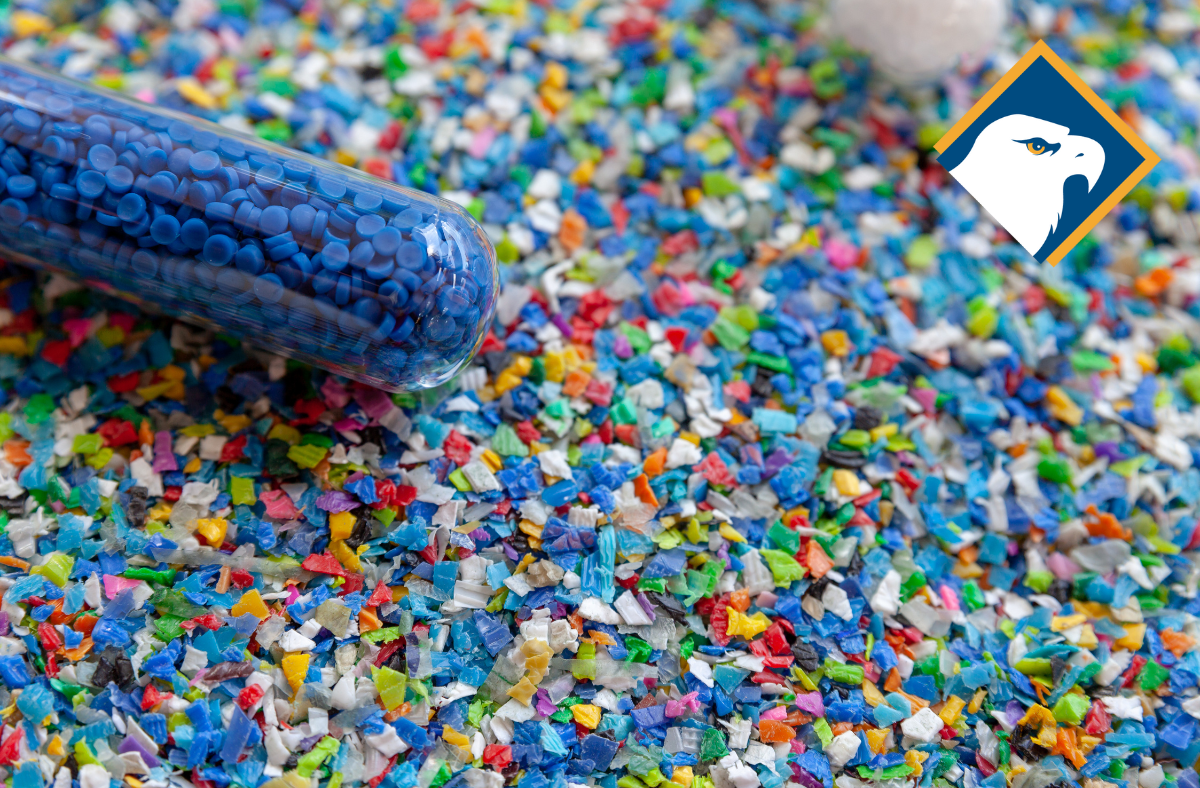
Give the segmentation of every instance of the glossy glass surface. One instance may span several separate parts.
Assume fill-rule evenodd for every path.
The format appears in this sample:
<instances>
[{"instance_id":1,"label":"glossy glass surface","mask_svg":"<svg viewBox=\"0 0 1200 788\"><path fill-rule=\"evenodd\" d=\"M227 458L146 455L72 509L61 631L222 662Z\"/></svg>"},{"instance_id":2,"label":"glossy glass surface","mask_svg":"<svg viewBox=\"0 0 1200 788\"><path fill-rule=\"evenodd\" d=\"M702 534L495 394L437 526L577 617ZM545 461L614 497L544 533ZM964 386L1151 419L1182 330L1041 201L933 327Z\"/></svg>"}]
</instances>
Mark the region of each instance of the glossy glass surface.
<instances>
[{"instance_id":1,"label":"glossy glass surface","mask_svg":"<svg viewBox=\"0 0 1200 788\"><path fill-rule=\"evenodd\" d=\"M449 379L478 350L495 309L499 274L492 246L472 218L456 204L202 121L0 58L0 255L18 262L71 275L141 305L241 337L259 346L388 390L429 387Z\"/></svg>"}]
</instances>

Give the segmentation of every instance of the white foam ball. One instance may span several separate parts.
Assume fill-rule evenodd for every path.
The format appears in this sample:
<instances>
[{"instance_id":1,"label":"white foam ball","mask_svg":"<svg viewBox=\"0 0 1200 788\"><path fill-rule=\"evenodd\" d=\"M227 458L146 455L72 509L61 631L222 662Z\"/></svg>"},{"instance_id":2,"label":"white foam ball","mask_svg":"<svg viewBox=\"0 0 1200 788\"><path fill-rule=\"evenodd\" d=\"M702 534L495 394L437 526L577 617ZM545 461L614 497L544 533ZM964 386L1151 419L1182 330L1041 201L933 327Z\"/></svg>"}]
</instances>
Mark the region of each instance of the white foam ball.
<instances>
[{"instance_id":1,"label":"white foam ball","mask_svg":"<svg viewBox=\"0 0 1200 788\"><path fill-rule=\"evenodd\" d=\"M961 56L985 56L995 44L1009 13L1008 0L833 0L830 7L832 31L853 46L870 54L877 68L897 81L911 83L936 79L956 65Z\"/></svg>"}]
</instances>

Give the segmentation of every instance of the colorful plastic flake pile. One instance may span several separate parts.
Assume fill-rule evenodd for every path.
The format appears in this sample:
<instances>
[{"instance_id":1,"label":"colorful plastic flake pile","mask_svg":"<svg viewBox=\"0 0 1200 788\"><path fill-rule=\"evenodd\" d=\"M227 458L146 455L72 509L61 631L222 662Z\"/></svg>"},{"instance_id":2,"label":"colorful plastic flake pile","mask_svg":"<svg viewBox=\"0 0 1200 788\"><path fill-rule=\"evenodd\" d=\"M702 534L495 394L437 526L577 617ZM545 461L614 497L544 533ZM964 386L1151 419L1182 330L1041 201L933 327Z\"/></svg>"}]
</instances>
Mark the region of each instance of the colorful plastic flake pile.
<instances>
[{"instance_id":1,"label":"colorful plastic flake pile","mask_svg":"<svg viewBox=\"0 0 1200 788\"><path fill-rule=\"evenodd\" d=\"M3 12L8 52L445 195L467 206L495 241L504 272L497 318L479 360L450 385L390 396L10 266L0 274L0 772L10 788L341 788L570 788L859 788L866 784L980 788L1200 788L1197 520L1200 469L1200 181L1194 128L1200 109L1198 17L1190 1L1021 3L1005 51L984 67L905 95L875 81L865 60L821 39L811 9L796 3L713 2L245 3L198 1L85 5L15 3ZM1045 37L1163 155L1163 164L1057 268L1040 267L987 219L929 155L929 147L1035 37ZM69 26L57 15L94 10Z\"/></svg>"}]
</instances>

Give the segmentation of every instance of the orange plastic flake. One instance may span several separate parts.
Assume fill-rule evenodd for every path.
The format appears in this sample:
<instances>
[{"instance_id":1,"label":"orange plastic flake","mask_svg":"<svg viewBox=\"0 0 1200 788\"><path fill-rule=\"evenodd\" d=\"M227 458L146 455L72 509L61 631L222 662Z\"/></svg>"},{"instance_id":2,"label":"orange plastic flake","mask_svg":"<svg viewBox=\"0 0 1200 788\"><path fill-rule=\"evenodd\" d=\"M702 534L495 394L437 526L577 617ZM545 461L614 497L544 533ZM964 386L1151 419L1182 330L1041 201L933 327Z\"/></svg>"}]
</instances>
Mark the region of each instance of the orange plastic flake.
<instances>
[{"instance_id":1,"label":"orange plastic flake","mask_svg":"<svg viewBox=\"0 0 1200 788\"><path fill-rule=\"evenodd\" d=\"M1086 509L1087 514L1096 519L1085 523L1089 534L1094 537L1114 538L1124 541L1132 540L1132 532L1128 529L1122 528L1113 514L1099 512L1097 506L1093 504Z\"/></svg>"},{"instance_id":2,"label":"orange plastic flake","mask_svg":"<svg viewBox=\"0 0 1200 788\"><path fill-rule=\"evenodd\" d=\"M636 494L641 501L651 506L658 507L658 501L656 496L650 486L648 477L644 474L640 474L634 481L634 489Z\"/></svg>"},{"instance_id":3,"label":"orange plastic flake","mask_svg":"<svg viewBox=\"0 0 1200 788\"><path fill-rule=\"evenodd\" d=\"M644 474L651 479L662 474L667 456L667 449L664 447L660 447L645 459L643 466Z\"/></svg>"},{"instance_id":4,"label":"orange plastic flake","mask_svg":"<svg viewBox=\"0 0 1200 788\"><path fill-rule=\"evenodd\" d=\"M807 547L806 560L809 570L815 577L819 578L823 576L833 569L833 565L822 546L814 540L810 540Z\"/></svg>"},{"instance_id":5,"label":"orange plastic flake","mask_svg":"<svg viewBox=\"0 0 1200 788\"><path fill-rule=\"evenodd\" d=\"M382 624L376 613L374 608L366 607L361 610L359 614L359 629L360 633L376 630L381 628Z\"/></svg>"},{"instance_id":6,"label":"orange plastic flake","mask_svg":"<svg viewBox=\"0 0 1200 788\"><path fill-rule=\"evenodd\" d=\"M785 742L790 741L795 738L795 730L782 722L774 720L761 720L759 724L759 737L761 742L768 743Z\"/></svg>"},{"instance_id":7,"label":"orange plastic flake","mask_svg":"<svg viewBox=\"0 0 1200 788\"><path fill-rule=\"evenodd\" d=\"M568 251L572 252L583 245L587 224L581 215L573 209L568 209L563 215L558 237L559 240Z\"/></svg>"},{"instance_id":8,"label":"orange plastic flake","mask_svg":"<svg viewBox=\"0 0 1200 788\"><path fill-rule=\"evenodd\" d=\"M1051 749L1051 754L1060 754L1072 762L1076 768L1081 768L1086 762L1086 758L1078 747L1074 728L1062 727L1057 730L1055 746Z\"/></svg>"},{"instance_id":9,"label":"orange plastic flake","mask_svg":"<svg viewBox=\"0 0 1200 788\"><path fill-rule=\"evenodd\" d=\"M576 397L581 395L586 391L587 387L591 380L591 375L587 372L583 370L573 370L568 373L562 390L562 394L567 397Z\"/></svg>"},{"instance_id":10,"label":"orange plastic flake","mask_svg":"<svg viewBox=\"0 0 1200 788\"><path fill-rule=\"evenodd\" d=\"M750 595L748 590L743 588L732 592L729 603L729 606L738 611L743 613L749 608L750 602Z\"/></svg>"},{"instance_id":11,"label":"orange plastic flake","mask_svg":"<svg viewBox=\"0 0 1200 788\"><path fill-rule=\"evenodd\" d=\"M1135 289L1140 295L1152 298L1158 296L1170 283L1173 277L1172 269L1163 267L1156 269L1135 279Z\"/></svg>"},{"instance_id":12,"label":"orange plastic flake","mask_svg":"<svg viewBox=\"0 0 1200 788\"><path fill-rule=\"evenodd\" d=\"M1159 634L1164 646L1178 658L1182 658L1195 644L1195 639L1185 634L1169 629L1163 629Z\"/></svg>"},{"instance_id":13,"label":"orange plastic flake","mask_svg":"<svg viewBox=\"0 0 1200 788\"><path fill-rule=\"evenodd\" d=\"M18 440L9 440L4 443L3 447L6 460L13 465L19 468L22 468L32 463L32 457L28 454L26 450L30 444L28 441Z\"/></svg>"},{"instance_id":14,"label":"orange plastic flake","mask_svg":"<svg viewBox=\"0 0 1200 788\"><path fill-rule=\"evenodd\" d=\"M890 729L868 729L865 731L867 738L869 747L874 754L881 754L887 751L887 742Z\"/></svg>"}]
</instances>

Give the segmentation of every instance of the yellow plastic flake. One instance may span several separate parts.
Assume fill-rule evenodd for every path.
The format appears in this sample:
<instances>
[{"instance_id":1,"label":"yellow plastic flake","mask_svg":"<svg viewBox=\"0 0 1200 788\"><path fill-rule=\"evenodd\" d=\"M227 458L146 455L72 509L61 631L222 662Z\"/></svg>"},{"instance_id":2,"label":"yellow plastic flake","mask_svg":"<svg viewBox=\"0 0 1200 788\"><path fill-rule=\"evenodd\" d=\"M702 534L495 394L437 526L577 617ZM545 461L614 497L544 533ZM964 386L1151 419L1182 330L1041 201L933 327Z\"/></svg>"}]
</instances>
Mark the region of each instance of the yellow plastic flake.
<instances>
[{"instance_id":1,"label":"yellow plastic flake","mask_svg":"<svg viewBox=\"0 0 1200 788\"><path fill-rule=\"evenodd\" d=\"M566 367L564 355L562 351L549 352L543 356L544 371L546 380L551 382L560 383L564 381Z\"/></svg>"},{"instance_id":2,"label":"yellow plastic flake","mask_svg":"<svg viewBox=\"0 0 1200 788\"><path fill-rule=\"evenodd\" d=\"M553 88L562 89L567 87L568 74L566 68L558 62L551 61L546 64L544 77L542 84Z\"/></svg>"},{"instance_id":3,"label":"yellow plastic flake","mask_svg":"<svg viewBox=\"0 0 1200 788\"><path fill-rule=\"evenodd\" d=\"M822 346L829 355L843 357L849 354L851 344L847 333L842 330L830 330L822 333L821 338Z\"/></svg>"},{"instance_id":4,"label":"yellow plastic flake","mask_svg":"<svg viewBox=\"0 0 1200 788\"><path fill-rule=\"evenodd\" d=\"M871 707L876 707L886 702L884 696L873 682L867 680L863 680L862 689L864 694L864 698Z\"/></svg>"},{"instance_id":5,"label":"yellow plastic flake","mask_svg":"<svg viewBox=\"0 0 1200 788\"><path fill-rule=\"evenodd\" d=\"M152 401L165 394L176 385L173 381L165 381L150 385L136 388L136 392L139 396L148 401Z\"/></svg>"},{"instance_id":6,"label":"yellow plastic flake","mask_svg":"<svg viewBox=\"0 0 1200 788\"><path fill-rule=\"evenodd\" d=\"M282 666L285 677L295 693L304 684L310 661L310 654L290 654L283 657Z\"/></svg>"},{"instance_id":7,"label":"yellow plastic flake","mask_svg":"<svg viewBox=\"0 0 1200 788\"><path fill-rule=\"evenodd\" d=\"M520 649L525 657L526 675L535 686L542 681L548 671L549 663L552 653L545 641L534 639L525 642Z\"/></svg>"},{"instance_id":8,"label":"yellow plastic flake","mask_svg":"<svg viewBox=\"0 0 1200 788\"><path fill-rule=\"evenodd\" d=\"M339 512L329 515L330 539L343 540L348 539L352 534L356 521L356 517L348 511L346 512Z\"/></svg>"},{"instance_id":9,"label":"yellow plastic flake","mask_svg":"<svg viewBox=\"0 0 1200 788\"><path fill-rule=\"evenodd\" d=\"M205 109L213 110L218 106L215 98L193 77L185 77L175 81L175 86L179 94L192 103Z\"/></svg>"},{"instance_id":10,"label":"yellow plastic flake","mask_svg":"<svg viewBox=\"0 0 1200 788\"><path fill-rule=\"evenodd\" d=\"M1056 616L1052 618L1051 625L1052 632L1062 632L1083 624L1087 622L1087 616L1083 614L1076 614L1068 616Z\"/></svg>"},{"instance_id":11,"label":"yellow plastic flake","mask_svg":"<svg viewBox=\"0 0 1200 788\"><path fill-rule=\"evenodd\" d=\"M498 472L503 469L503 461L500 456L490 449L486 449L480 456L481 461L494 473Z\"/></svg>"},{"instance_id":12,"label":"yellow plastic flake","mask_svg":"<svg viewBox=\"0 0 1200 788\"><path fill-rule=\"evenodd\" d=\"M291 445L295 445L300 441L302 436L299 430L291 426L281 422L272 427L267 436L267 440L277 439L282 440Z\"/></svg>"},{"instance_id":13,"label":"yellow plastic flake","mask_svg":"<svg viewBox=\"0 0 1200 788\"><path fill-rule=\"evenodd\" d=\"M28 354L28 350L25 338L21 336L10 336L6 337L0 337L0 355L24 356Z\"/></svg>"},{"instance_id":14,"label":"yellow plastic flake","mask_svg":"<svg viewBox=\"0 0 1200 788\"><path fill-rule=\"evenodd\" d=\"M331 540L330 547L330 551L346 569L352 572L362 572L362 565L357 553L348 546L345 541L339 539Z\"/></svg>"},{"instance_id":15,"label":"yellow plastic flake","mask_svg":"<svg viewBox=\"0 0 1200 788\"><path fill-rule=\"evenodd\" d=\"M344 149L339 149L335 154L334 160L345 166L352 167L357 163L357 156L353 153Z\"/></svg>"},{"instance_id":16,"label":"yellow plastic flake","mask_svg":"<svg viewBox=\"0 0 1200 788\"><path fill-rule=\"evenodd\" d=\"M602 714L600 707L590 704L579 704L572 707L572 713L575 721L589 729L595 729L601 721Z\"/></svg>"},{"instance_id":17,"label":"yellow plastic flake","mask_svg":"<svg viewBox=\"0 0 1200 788\"><path fill-rule=\"evenodd\" d=\"M148 518L154 521L165 522L168 518L173 508L169 502L161 501L148 511Z\"/></svg>"},{"instance_id":18,"label":"yellow plastic flake","mask_svg":"<svg viewBox=\"0 0 1200 788\"><path fill-rule=\"evenodd\" d=\"M727 606L728 621L727 634L731 637L740 635L749 640L763 632L771 625L771 621L760 611L751 616L747 616L733 608Z\"/></svg>"},{"instance_id":19,"label":"yellow plastic flake","mask_svg":"<svg viewBox=\"0 0 1200 788\"><path fill-rule=\"evenodd\" d=\"M881 438L887 438L897 434L899 430L899 425L894 423L879 426L869 431L870 438L873 443Z\"/></svg>"},{"instance_id":20,"label":"yellow plastic flake","mask_svg":"<svg viewBox=\"0 0 1200 788\"><path fill-rule=\"evenodd\" d=\"M14 10L10 17L10 26L15 38L22 39L48 33L54 30L54 24L51 19L41 14L24 10Z\"/></svg>"},{"instance_id":21,"label":"yellow plastic flake","mask_svg":"<svg viewBox=\"0 0 1200 788\"><path fill-rule=\"evenodd\" d=\"M883 754L887 749L887 742L890 729L869 728L865 732L867 737L868 745L872 752L876 754Z\"/></svg>"},{"instance_id":22,"label":"yellow plastic flake","mask_svg":"<svg viewBox=\"0 0 1200 788\"><path fill-rule=\"evenodd\" d=\"M977 713L981 707L981 705L987 694L987 690L984 688L980 688L973 696L967 708L969 713L973 714Z\"/></svg>"},{"instance_id":23,"label":"yellow plastic flake","mask_svg":"<svg viewBox=\"0 0 1200 788\"><path fill-rule=\"evenodd\" d=\"M834 470L832 479L840 495L855 497L859 495L860 486L858 478L853 471L842 469Z\"/></svg>"},{"instance_id":24,"label":"yellow plastic flake","mask_svg":"<svg viewBox=\"0 0 1200 788\"><path fill-rule=\"evenodd\" d=\"M448 743L457 746L463 751L469 753L470 749L470 740L467 736L448 725L443 725L443 740Z\"/></svg>"},{"instance_id":25,"label":"yellow plastic flake","mask_svg":"<svg viewBox=\"0 0 1200 788\"><path fill-rule=\"evenodd\" d=\"M674 768L672 775L672 782L676 783L686 788L690 788L693 782L694 778L693 772L691 766L678 766Z\"/></svg>"},{"instance_id":26,"label":"yellow plastic flake","mask_svg":"<svg viewBox=\"0 0 1200 788\"><path fill-rule=\"evenodd\" d=\"M920 775L923 770L922 764L928 757L928 753L914 749L911 749L905 752L905 763L909 766L913 768L913 774Z\"/></svg>"},{"instance_id":27,"label":"yellow plastic flake","mask_svg":"<svg viewBox=\"0 0 1200 788\"><path fill-rule=\"evenodd\" d=\"M947 726L952 726L965 706L965 702L957 696L951 695L938 715Z\"/></svg>"},{"instance_id":28,"label":"yellow plastic flake","mask_svg":"<svg viewBox=\"0 0 1200 788\"><path fill-rule=\"evenodd\" d=\"M196 473L200 469L202 462L198 456L193 458L184 466L184 473Z\"/></svg>"},{"instance_id":29,"label":"yellow plastic flake","mask_svg":"<svg viewBox=\"0 0 1200 788\"><path fill-rule=\"evenodd\" d=\"M63 757L66 753L61 737L56 735L47 743L47 754L54 757Z\"/></svg>"},{"instance_id":30,"label":"yellow plastic flake","mask_svg":"<svg viewBox=\"0 0 1200 788\"><path fill-rule=\"evenodd\" d=\"M529 681L528 677L523 677L520 681L508 690L506 694L516 699L525 706L530 706L530 700L537 691L537 687Z\"/></svg>"},{"instance_id":31,"label":"yellow plastic flake","mask_svg":"<svg viewBox=\"0 0 1200 788\"><path fill-rule=\"evenodd\" d=\"M1125 624L1123 625L1126 635L1114 641L1114 645L1119 649L1127 649L1133 651L1137 651L1141 649L1146 631L1146 624Z\"/></svg>"},{"instance_id":32,"label":"yellow plastic flake","mask_svg":"<svg viewBox=\"0 0 1200 788\"><path fill-rule=\"evenodd\" d=\"M1082 423L1083 411L1060 386L1051 386L1046 393L1046 398L1050 415L1072 426L1078 426Z\"/></svg>"},{"instance_id":33,"label":"yellow plastic flake","mask_svg":"<svg viewBox=\"0 0 1200 788\"><path fill-rule=\"evenodd\" d=\"M718 530L722 537L732 542L747 542L747 539L728 523L722 521Z\"/></svg>"},{"instance_id":34,"label":"yellow plastic flake","mask_svg":"<svg viewBox=\"0 0 1200 788\"><path fill-rule=\"evenodd\" d=\"M261 620L266 618L270 615L270 611L261 596L259 590L251 589L244 593L237 603L231 608L230 613L235 618L248 613Z\"/></svg>"},{"instance_id":35,"label":"yellow plastic flake","mask_svg":"<svg viewBox=\"0 0 1200 788\"><path fill-rule=\"evenodd\" d=\"M231 434L235 434L244 430L253 423L252 419L248 416L240 414L230 414L221 418L219 422L225 430Z\"/></svg>"},{"instance_id":36,"label":"yellow plastic flake","mask_svg":"<svg viewBox=\"0 0 1200 788\"><path fill-rule=\"evenodd\" d=\"M1038 704L1031 705L1019 722L1020 725L1032 727L1035 726L1041 727L1047 725L1056 725L1052 710Z\"/></svg>"},{"instance_id":37,"label":"yellow plastic flake","mask_svg":"<svg viewBox=\"0 0 1200 788\"><path fill-rule=\"evenodd\" d=\"M205 518L197 520L197 530L208 542L211 546L218 547L224 543L225 538L228 526L228 522L223 518Z\"/></svg>"},{"instance_id":38,"label":"yellow plastic flake","mask_svg":"<svg viewBox=\"0 0 1200 788\"><path fill-rule=\"evenodd\" d=\"M1099 642L1092 626L1090 623L1083 626L1077 645L1083 648L1092 649L1098 646Z\"/></svg>"},{"instance_id":39,"label":"yellow plastic flake","mask_svg":"<svg viewBox=\"0 0 1200 788\"><path fill-rule=\"evenodd\" d=\"M405 702L407 682L407 675L386 667L378 668L372 667L372 676L381 700L389 711L398 707Z\"/></svg>"}]
</instances>

